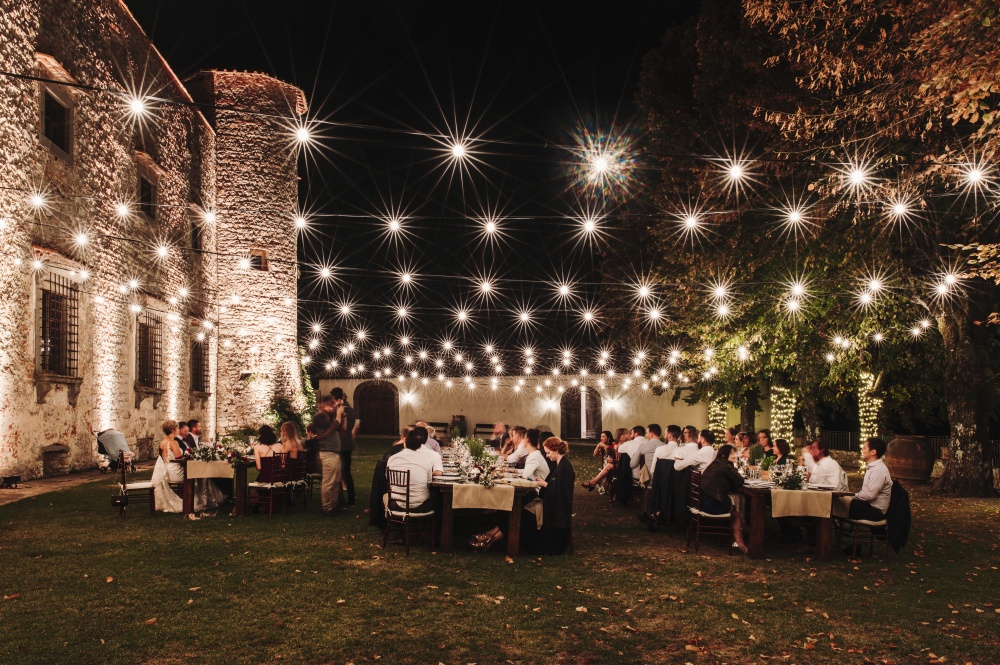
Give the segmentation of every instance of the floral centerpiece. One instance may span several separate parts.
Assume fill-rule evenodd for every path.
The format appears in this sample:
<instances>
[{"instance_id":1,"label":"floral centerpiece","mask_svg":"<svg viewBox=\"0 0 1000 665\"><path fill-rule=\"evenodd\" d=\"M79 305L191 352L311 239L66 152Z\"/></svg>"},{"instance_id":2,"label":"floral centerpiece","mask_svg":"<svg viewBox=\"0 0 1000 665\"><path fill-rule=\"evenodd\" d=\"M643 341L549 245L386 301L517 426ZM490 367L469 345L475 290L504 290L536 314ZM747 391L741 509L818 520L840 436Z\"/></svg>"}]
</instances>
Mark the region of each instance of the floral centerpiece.
<instances>
[{"instance_id":1,"label":"floral centerpiece","mask_svg":"<svg viewBox=\"0 0 1000 665\"><path fill-rule=\"evenodd\" d=\"M459 438L453 442L460 469L464 475L475 479L480 484L487 488L492 487L500 476L505 465L504 461L491 446L487 445L484 440L474 437L463 439Z\"/></svg>"},{"instance_id":2,"label":"floral centerpiece","mask_svg":"<svg viewBox=\"0 0 1000 665\"><path fill-rule=\"evenodd\" d=\"M801 490L805 486L806 470L803 466L794 469L788 468L785 469L780 478L776 482L777 486L783 489L790 490Z\"/></svg>"},{"instance_id":3,"label":"floral centerpiece","mask_svg":"<svg viewBox=\"0 0 1000 665\"><path fill-rule=\"evenodd\" d=\"M248 444L244 444L234 441L228 441L224 439L223 442L212 444L203 444L193 450L187 451L191 460L210 462L219 461L227 462L234 465L240 460L249 456L252 452L252 446Z\"/></svg>"}]
</instances>

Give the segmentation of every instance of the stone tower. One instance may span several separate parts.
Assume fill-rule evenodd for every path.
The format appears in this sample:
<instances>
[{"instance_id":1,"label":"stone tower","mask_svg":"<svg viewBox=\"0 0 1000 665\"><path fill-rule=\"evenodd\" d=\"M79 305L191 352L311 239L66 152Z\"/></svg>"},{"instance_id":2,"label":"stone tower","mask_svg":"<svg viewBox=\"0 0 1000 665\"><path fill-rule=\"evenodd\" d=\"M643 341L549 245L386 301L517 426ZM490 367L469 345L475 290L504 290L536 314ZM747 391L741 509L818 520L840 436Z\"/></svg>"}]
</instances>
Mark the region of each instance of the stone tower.
<instances>
[{"instance_id":1,"label":"stone tower","mask_svg":"<svg viewBox=\"0 0 1000 665\"><path fill-rule=\"evenodd\" d=\"M207 70L185 82L216 130L216 233L219 256L217 273L219 338L217 388L220 432L257 422L276 397L285 397L301 407L301 363L297 347L297 249L295 219L298 197L297 153L291 121L308 110L302 90L264 74Z\"/></svg>"}]
</instances>

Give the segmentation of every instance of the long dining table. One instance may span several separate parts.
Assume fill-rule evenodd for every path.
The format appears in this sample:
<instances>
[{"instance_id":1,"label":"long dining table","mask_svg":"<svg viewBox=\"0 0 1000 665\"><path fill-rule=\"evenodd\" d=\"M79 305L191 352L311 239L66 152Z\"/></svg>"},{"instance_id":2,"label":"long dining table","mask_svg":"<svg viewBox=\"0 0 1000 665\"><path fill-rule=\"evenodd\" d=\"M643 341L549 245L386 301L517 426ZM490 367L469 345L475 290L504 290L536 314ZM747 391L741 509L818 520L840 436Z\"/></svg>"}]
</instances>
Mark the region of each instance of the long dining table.
<instances>
[{"instance_id":1,"label":"long dining table","mask_svg":"<svg viewBox=\"0 0 1000 665\"><path fill-rule=\"evenodd\" d=\"M436 530L440 538L440 550L444 552L451 552L453 547L454 507L453 502L455 486L463 483L435 480L430 485L431 492L439 496L441 511L435 511L435 520L439 521ZM511 510L508 532L505 536L506 546L506 554L511 557L518 556L520 549L520 535L521 515L525 497L537 493L536 488L527 486L512 486L514 491L513 502Z\"/></svg>"},{"instance_id":2,"label":"long dining table","mask_svg":"<svg viewBox=\"0 0 1000 665\"><path fill-rule=\"evenodd\" d=\"M770 487L754 486L744 486L738 491L746 500L746 513L747 527L749 532L747 544L749 557L753 559L763 558L764 554L765 518L765 511L771 504L772 496ZM831 495L831 510L830 515L823 517L814 517L817 521L816 538L816 559L825 561L831 559L833 503L840 497L853 496L851 492L832 491L826 493ZM817 491L806 489L797 491L808 492Z\"/></svg>"}]
</instances>

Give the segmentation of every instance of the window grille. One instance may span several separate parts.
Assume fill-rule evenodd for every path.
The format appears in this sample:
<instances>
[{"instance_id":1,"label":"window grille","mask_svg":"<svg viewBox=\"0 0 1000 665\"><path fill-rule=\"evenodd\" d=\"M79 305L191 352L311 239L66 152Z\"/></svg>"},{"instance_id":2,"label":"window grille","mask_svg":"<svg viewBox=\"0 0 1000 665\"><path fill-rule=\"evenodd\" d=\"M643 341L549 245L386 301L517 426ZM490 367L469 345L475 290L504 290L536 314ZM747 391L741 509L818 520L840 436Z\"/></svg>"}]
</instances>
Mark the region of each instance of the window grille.
<instances>
[{"instance_id":1,"label":"window grille","mask_svg":"<svg viewBox=\"0 0 1000 665\"><path fill-rule=\"evenodd\" d=\"M43 95L43 134L51 143L67 154L70 152L70 110L50 92L46 90Z\"/></svg>"},{"instance_id":2,"label":"window grille","mask_svg":"<svg viewBox=\"0 0 1000 665\"><path fill-rule=\"evenodd\" d=\"M146 310L137 316L137 384L141 387L155 389L161 388L162 378L162 323L159 317Z\"/></svg>"},{"instance_id":3,"label":"window grille","mask_svg":"<svg viewBox=\"0 0 1000 665\"><path fill-rule=\"evenodd\" d=\"M191 344L190 362L191 380L191 392L200 393L208 393L210 389L208 342L207 339L204 341L193 340Z\"/></svg>"},{"instance_id":4,"label":"window grille","mask_svg":"<svg viewBox=\"0 0 1000 665\"><path fill-rule=\"evenodd\" d=\"M252 250L249 257L250 267L251 269L261 271L269 271L269 265L266 251L262 250Z\"/></svg>"},{"instance_id":5,"label":"window grille","mask_svg":"<svg viewBox=\"0 0 1000 665\"><path fill-rule=\"evenodd\" d=\"M77 376L78 362L78 312L79 292L76 282L58 273L48 271L43 278L41 289L40 364L42 372L62 376Z\"/></svg>"}]
</instances>

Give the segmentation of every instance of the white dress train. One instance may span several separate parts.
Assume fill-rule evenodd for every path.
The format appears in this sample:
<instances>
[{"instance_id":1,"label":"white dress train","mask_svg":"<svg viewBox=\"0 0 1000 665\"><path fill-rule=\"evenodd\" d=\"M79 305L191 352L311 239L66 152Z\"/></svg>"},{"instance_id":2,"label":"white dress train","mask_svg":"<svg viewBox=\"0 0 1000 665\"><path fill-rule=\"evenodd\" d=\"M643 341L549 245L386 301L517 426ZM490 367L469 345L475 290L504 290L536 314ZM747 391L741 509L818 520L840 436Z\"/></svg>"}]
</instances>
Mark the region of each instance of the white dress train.
<instances>
[{"instance_id":1,"label":"white dress train","mask_svg":"<svg viewBox=\"0 0 1000 665\"><path fill-rule=\"evenodd\" d=\"M183 502L181 497L177 495L171 487L169 483L182 483L184 479L184 469L178 464L174 464L169 461L165 462L162 455L157 455L157 459L153 472L151 480L155 493L155 509L163 512L180 513L183 509ZM176 459L172 450L168 448L168 460Z\"/></svg>"}]
</instances>

